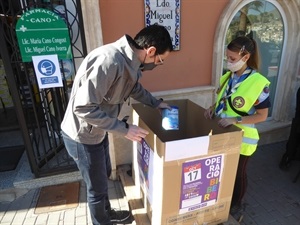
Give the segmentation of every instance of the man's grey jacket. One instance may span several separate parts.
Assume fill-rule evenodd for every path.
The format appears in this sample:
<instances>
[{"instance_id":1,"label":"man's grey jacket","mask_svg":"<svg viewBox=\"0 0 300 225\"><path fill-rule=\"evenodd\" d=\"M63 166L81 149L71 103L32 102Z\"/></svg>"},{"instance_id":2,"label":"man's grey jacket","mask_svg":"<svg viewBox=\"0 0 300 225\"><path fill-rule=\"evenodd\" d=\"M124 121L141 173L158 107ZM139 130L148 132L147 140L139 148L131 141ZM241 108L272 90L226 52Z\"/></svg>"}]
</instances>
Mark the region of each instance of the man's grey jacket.
<instances>
[{"instance_id":1,"label":"man's grey jacket","mask_svg":"<svg viewBox=\"0 0 300 225\"><path fill-rule=\"evenodd\" d=\"M157 107L161 101L153 97L151 93L144 89L138 81L142 74L140 68L141 62L137 57L129 43L133 41L127 34L113 43L102 46L89 53L80 66L75 77L68 105L61 126L62 131L66 133L70 138L78 142L86 144L97 144L101 142L107 132L116 133L125 136L129 130L124 122L118 119L119 114L123 103L130 97L140 102L153 107Z\"/></svg>"}]
</instances>

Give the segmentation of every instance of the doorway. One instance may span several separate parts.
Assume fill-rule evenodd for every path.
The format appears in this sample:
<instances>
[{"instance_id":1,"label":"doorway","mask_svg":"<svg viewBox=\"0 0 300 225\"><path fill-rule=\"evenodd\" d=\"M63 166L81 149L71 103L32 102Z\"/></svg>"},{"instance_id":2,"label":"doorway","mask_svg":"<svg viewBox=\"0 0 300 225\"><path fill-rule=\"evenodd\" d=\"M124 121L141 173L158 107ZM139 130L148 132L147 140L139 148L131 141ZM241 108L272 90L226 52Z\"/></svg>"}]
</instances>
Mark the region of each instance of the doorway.
<instances>
[{"instance_id":1,"label":"doorway","mask_svg":"<svg viewBox=\"0 0 300 225\"><path fill-rule=\"evenodd\" d=\"M13 135L9 135L13 138L20 138L24 146L31 170L35 177L40 177L68 172L76 170L77 168L73 160L67 155L60 132L60 126L68 100L68 93L72 84L77 68L87 53L82 18L80 0L9 0L0 0L0 14L1 18L0 25L0 53L1 57L0 64L0 71L5 80L7 89L0 91L1 96L0 103L1 103L0 110L1 115L0 126L2 130L1 136L4 137L7 132L16 131L20 132L20 137ZM16 35L16 25L18 20L24 13L36 8L49 10L57 14L66 24L68 28L72 54L72 59L64 60L59 60L60 70L63 82L63 87L39 89L37 83L37 79L32 62L23 62L20 52ZM9 143L7 139L3 142Z\"/></svg>"}]
</instances>

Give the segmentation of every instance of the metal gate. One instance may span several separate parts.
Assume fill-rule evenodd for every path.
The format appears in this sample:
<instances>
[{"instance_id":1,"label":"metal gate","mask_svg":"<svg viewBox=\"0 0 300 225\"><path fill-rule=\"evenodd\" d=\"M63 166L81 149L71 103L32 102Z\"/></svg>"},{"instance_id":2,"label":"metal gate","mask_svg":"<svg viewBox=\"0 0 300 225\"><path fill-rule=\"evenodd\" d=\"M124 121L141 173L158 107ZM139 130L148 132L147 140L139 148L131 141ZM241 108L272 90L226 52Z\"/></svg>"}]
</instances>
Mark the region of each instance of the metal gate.
<instances>
[{"instance_id":1,"label":"metal gate","mask_svg":"<svg viewBox=\"0 0 300 225\"><path fill-rule=\"evenodd\" d=\"M18 126L21 131L24 143L32 172L36 177L45 176L77 170L73 161L66 152L60 132L60 124L63 118L68 101L68 93L71 88L74 75L78 66L86 54L85 35L84 37L80 0L0 0L0 46L1 59L4 66L8 88L13 102L13 113L15 113L18 120ZM23 13L34 8L44 8L52 11L62 16L68 27L69 31L72 48L73 60L59 60L63 81L63 88L57 88L39 89L37 85L37 80L32 62L22 62L17 40L16 35L16 23Z\"/></svg>"}]
</instances>

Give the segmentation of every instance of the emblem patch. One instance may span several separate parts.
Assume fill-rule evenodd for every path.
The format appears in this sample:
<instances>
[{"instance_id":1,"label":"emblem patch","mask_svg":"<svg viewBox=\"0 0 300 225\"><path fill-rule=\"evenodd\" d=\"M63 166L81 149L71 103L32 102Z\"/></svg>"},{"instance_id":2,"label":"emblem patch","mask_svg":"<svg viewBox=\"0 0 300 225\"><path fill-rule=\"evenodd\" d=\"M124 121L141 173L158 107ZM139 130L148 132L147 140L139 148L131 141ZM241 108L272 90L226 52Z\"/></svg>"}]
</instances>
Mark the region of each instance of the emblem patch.
<instances>
[{"instance_id":1,"label":"emblem patch","mask_svg":"<svg viewBox=\"0 0 300 225\"><path fill-rule=\"evenodd\" d=\"M236 108L240 108L244 106L245 102L244 98L240 96L236 97L233 99L233 106Z\"/></svg>"}]
</instances>

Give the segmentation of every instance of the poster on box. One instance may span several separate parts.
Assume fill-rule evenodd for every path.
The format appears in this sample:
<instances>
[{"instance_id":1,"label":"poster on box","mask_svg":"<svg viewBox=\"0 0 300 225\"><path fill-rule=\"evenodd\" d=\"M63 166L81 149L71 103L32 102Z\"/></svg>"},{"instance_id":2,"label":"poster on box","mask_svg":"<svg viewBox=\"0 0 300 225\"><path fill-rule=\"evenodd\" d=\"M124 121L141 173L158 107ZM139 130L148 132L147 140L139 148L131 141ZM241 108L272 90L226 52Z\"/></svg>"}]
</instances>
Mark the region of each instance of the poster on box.
<instances>
[{"instance_id":1,"label":"poster on box","mask_svg":"<svg viewBox=\"0 0 300 225\"><path fill-rule=\"evenodd\" d=\"M182 164L182 178L181 185L180 208L179 213L181 214L189 212L213 205L217 203L218 196L220 185L223 166L224 155L220 154L196 160L186 162Z\"/></svg>"},{"instance_id":2,"label":"poster on box","mask_svg":"<svg viewBox=\"0 0 300 225\"><path fill-rule=\"evenodd\" d=\"M139 144L138 153L138 163L140 171L140 175L141 183L145 183L148 189L149 187L149 165L151 150L150 148L144 140L142 140L140 146Z\"/></svg>"},{"instance_id":3,"label":"poster on box","mask_svg":"<svg viewBox=\"0 0 300 225\"><path fill-rule=\"evenodd\" d=\"M155 155L153 151L143 138L141 142L138 146L138 154L137 156L139 168L139 173L140 177L139 178L145 193L147 193L147 197L151 205L153 202L154 176L154 168L153 163L155 159ZM156 171L157 173L157 168Z\"/></svg>"}]
</instances>

